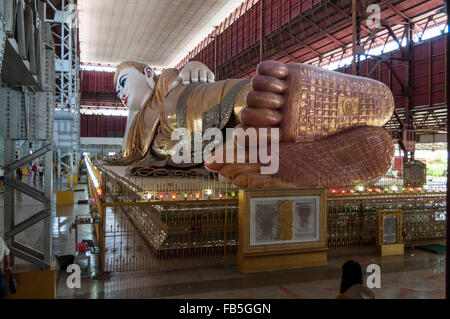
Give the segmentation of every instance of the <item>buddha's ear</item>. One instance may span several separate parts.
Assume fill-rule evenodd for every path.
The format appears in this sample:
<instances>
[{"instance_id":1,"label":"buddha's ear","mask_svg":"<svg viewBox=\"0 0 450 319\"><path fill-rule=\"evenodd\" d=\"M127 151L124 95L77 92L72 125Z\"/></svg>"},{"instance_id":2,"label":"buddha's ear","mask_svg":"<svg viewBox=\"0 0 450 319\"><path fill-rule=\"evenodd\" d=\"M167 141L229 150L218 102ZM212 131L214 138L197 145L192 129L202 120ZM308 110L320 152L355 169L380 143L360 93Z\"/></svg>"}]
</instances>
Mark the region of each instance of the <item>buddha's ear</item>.
<instances>
[{"instance_id":1,"label":"buddha's ear","mask_svg":"<svg viewBox=\"0 0 450 319\"><path fill-rule=\"evenodd\" d=\"M154 89L156 83L154 78L155 74L154 69L148 66L144 68L144 74L146 79L147 85L152 89Z\"/></svg>"}]
</instances>

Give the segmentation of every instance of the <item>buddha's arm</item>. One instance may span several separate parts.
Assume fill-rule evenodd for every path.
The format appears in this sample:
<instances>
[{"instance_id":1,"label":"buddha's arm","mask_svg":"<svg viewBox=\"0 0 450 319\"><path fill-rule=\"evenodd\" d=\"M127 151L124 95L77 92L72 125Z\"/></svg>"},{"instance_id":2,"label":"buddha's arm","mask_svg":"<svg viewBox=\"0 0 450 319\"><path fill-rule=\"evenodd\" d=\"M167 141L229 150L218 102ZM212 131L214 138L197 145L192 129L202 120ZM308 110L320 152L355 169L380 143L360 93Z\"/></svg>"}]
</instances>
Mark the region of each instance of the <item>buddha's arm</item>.
<instances>
[{"instance_id":1,"label":"buddha's arm","mask_svg":"<svg viewBox=\"0 0 450 319\"><path fill-rule=\"evenodd\" d=\"M206 129L214 127L221 129L225 127L233 127L239 124L239 113L245 106L245 98L247 94L251 89L250 80L246 79L241 80L237 79L231 79L212 83L192 84L187 86L182 85L171 91L164 102L163 110L160 119L160 124L156 135L152 145L152 150L153 154L161 158L165 158L170 155L171 148L178 142L171 140L171 134L174 129L185 128L190 132L204 132Z\"/></svg>"}]
</instances>

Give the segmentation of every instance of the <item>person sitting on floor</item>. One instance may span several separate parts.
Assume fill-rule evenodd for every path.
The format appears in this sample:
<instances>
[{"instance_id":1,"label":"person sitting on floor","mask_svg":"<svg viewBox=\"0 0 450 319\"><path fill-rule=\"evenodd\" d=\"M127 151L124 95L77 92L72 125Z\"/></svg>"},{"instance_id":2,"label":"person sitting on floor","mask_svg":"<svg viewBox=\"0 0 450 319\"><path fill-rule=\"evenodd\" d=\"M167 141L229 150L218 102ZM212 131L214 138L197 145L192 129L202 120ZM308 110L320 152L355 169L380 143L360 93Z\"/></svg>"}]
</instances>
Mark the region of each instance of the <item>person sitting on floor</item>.
<instances>
[{"instance_id":1,"label":"person sitting on floor","mask_svg":"<svg viewBox=\"0 0 450 319\"><path fill-rule=\"evenodd\" d=\"M363 279L361 266L357 261L350 260L345 262L342 268L342 276L341 281L340 292L336 298L339 299L375 299L375 295L373 291L367 287L363 286Z\"/></svg>"}]
</instances>

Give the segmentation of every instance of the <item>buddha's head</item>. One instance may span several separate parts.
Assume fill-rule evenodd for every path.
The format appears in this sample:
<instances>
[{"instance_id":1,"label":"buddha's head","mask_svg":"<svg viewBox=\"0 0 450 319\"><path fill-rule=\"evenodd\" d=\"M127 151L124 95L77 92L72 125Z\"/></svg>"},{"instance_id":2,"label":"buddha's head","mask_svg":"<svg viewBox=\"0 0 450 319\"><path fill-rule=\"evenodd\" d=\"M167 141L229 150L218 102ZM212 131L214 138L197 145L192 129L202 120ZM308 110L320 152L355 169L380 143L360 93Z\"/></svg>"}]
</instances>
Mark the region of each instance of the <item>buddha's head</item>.
<instances>
[{"instance_id":1,"label":"buddha's head","mask_svg":"<svg viewBox=\"0 0 450 319\"><path fill-rule=\"evenodd\" d=\"M147 100L155 86L155 70L144 64L131 61L125 61L118 65L114 77L114 83L117 96L128 109L137 111Z\"/></svg>"}]
</instances>

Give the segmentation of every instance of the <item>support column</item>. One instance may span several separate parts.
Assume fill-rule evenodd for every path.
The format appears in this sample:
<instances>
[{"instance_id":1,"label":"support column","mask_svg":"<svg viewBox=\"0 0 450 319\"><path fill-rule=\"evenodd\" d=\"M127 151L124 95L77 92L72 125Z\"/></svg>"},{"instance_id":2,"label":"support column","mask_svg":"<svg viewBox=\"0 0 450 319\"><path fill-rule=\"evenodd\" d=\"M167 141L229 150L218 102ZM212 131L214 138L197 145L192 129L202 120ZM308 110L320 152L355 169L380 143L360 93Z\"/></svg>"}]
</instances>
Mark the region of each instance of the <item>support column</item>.
<instances>
[{"instance_id":1,"label":"support column","mask_svg":"<svg viewBox=\"0 0 450 319\"><path fill-rule=\"evenodd\" d=\"M73 162L79 160L80 144L79 138L80 132L80 123L79 114L80 110L79 60L77 29L78 19L77 14L76 1L72 0L62 0L57 8L53 3L47 0L47 11L52 12L46 17L45 21L51 24L52 28L54 34L58 40L55 47L57 48L55 59L56 70L58 81L56 81L56 101L55 105L61 117L55 120L54 133L54 137L55 151L59 153L56 157L58 169L58 181L62 182L60 176L61 165L65 168L69 168L69 174L73 174ZM72 162L66 166L62 161L68 152L74 154L68 159Z\"/></svg>"},{"instance_id":2,"label":"support column","mask_svg":"<svg viewBox=\"0 0 450 319\"><path fill-rule=\"evenodd\" d=\"M445 283L446 291L446 299L450 301L450 256L449 258L450 250L449 248L450 244L450 238L449 240L450 228L449 217L448 213L450 210L450 205L449 203L450 199L450 195L449 191L447 187L446 210L447 213L446 218L446 274L446 285ZM446 54L445 58L446 62L446 69L445 67L446 75L446 79L447 87L450 82L450 61L449 57L450 43L450 32L446 33ZM450 4L448 0L446 0L447 25L450 31L450 23L449 19L450 15ZM448 91L446 94L447 114L450 114L450 101ZM450 141L450 126L447 120L447 141ZM449 171L450 165L450 161L448 161L447 172ZM449 182L448 175L447 176L447 185L448 187ZM449 90L446 86L445 91Z\"/></svg>"},{"instance_id":3,"label":"support column","mask_svg":"<svg viewBox=\"0 0 450 319\"><path fill-rule=\"evenodd\" d=\"M52 254L51 247L51 220L49 216L51 209L52 185L52 130L54 96L53 89L47 85L47 79L54 79L52 45L46 45L52 42L49 38L45 43L41 40L34 45L29 46L28 52L24 55L16 49L8 53L8 58L4 62L2 68L12 70L17 68L18 62L26 67L21 72L24 78L18 79L9 78L10 73L5 73L0 84L0 112L4 116L0 118L0 133L4 138L5 191L4 198L4 232L3 236L10 249L11 260L14 264L14 256L44 269L49 269ZM45 155L44 193L39 187L34 187L23 181L16 179L15 172L19 168ZM50 33L50 26L44 22L43 10L44 4L40 2L19 2L31 17L31 22L33 16L43 22L35 25L27 23L27 34L42 36ZM25 232L31 227L43 221L44 225L41 231L43 252L15 240L18 234ZM15 218L17 213L23 213L16 205L16 201L21 201L22 193L43 204L44 208L22 221ZM12 12L9 16L10 27L18 32L25 33L21 18L14 21ZM41 145L39 149L34 148L32 154L28 154L27 144L19 145L18 141L33 141L34 145ZM46 66L41 71L41 77L36 78L36 65ZM26 78L32 78L36 81L29 82ZM27 207L26 215L32 213ZM19 151L16 158L16 146ZM25 34L18 37L25 38Z\"/></svg>"},{"instance_id":4,"label":"support column","mask_svg":"<svg viewBox=\"0 0 450 319\"><path fill-rule=\"evenodd\" d=\"M359 75L359 67L360 65L359 60L359 56L358 52L360 43L360 30L358 17L357 10L357 4L356 0L352 0L352 50L353 54L352 69L352 74L355 75Z\"/></svg>"},{"instance_id":5,"label":"support column","mask_svg":"<svg viewBox=\"0 0 450 319\"><path fill-rule=\"evenodd\" d=\"M260 62L264 60L264 49L263 51L264 45L264 8L265 2L264 0L260 0L260 39L259 54L259 58Z\"/></svg>"},{"instance_id":6,"label":"support column","mask_svg":"<svg viewBox=\"0 0 450 319\"><path fill-rule=\"evenodd\" d=\"M74 168L74 154L72 153L69 154L70 168L70 187L72 190L73 186L73 182Z\"/></svg>"},{"instance_id":7,"label":"support column","mask_svg":"<svg viewBox=\"0 0 450 319\"><path fill-rule=\"evenodd\" d=\"M406 50L403 50L404 56L407 60L408 76L406 85L405 90L406 88L405 119L405 129L403 135L404 142L407 146L405 154L405 160L413 160L415 151L415 134L413 124L413 116L411 112L413 105L413 55L414 45L413 41L414 31L414 24L408 23L406 27L407 39L408 44Z\"/></svg>"},{"instance_id":8,"label":"support column","mask_svg":"<svg viewBox=\"0 0 450 319\"><path fill-rule=\"evenodd\" d=\"M4 196L4 234L6 234L14 228L15 222L15 190L10 185L7 181L8 178L12 179L15 178L15 170L6 168L15 161L15 140L8 139L4 139L4 157L5 173ZM5 241L8 247L12 247L14 240L14 235L10 238L6 238ZM12 266L14 263L14 255L11 254L10 259Z\"/></svg>"},{"instance_id":9,"label":"support column","mask_svg":"<svg viewBox=\"0 0 450 319\"><path fill-rule=\"evenodd\" d=\"M57 151L57 174L58 174L56 179L58 183L62 182L60 181L61 177L61 149L58 148Z\"/></svg>"},{"instance_id":10,"label":"support column","mask_svg":"<svg viewBox=\"0 0 450 319\"><path fill-rule=\"evenodd\" d=\"M48 210L48 216L44 220L44 234L43 245L44 263L50 264L51 260L52 250L52 233L51 229L52 225L52 202L53 196L52 192L53 188L53 180L52 176L53 170L53 152L50 151L45 154L44 159L44 166L45 164L44 173L44 191L45 195L48 199L48 205L46 210Z\"/></svg>"},{"instance_id":11,"label":"support column","mask_svg":"<svg viewBox=\"0 0 450 319\"><path fill-rule=\"evenodd\" d=\"M218 26L215 27L214 36L214 76L217 77L217 42L218 30Z\"/></svg>"}]
</instances>

